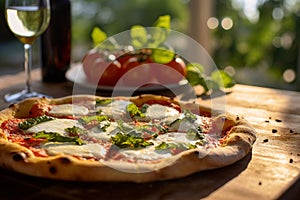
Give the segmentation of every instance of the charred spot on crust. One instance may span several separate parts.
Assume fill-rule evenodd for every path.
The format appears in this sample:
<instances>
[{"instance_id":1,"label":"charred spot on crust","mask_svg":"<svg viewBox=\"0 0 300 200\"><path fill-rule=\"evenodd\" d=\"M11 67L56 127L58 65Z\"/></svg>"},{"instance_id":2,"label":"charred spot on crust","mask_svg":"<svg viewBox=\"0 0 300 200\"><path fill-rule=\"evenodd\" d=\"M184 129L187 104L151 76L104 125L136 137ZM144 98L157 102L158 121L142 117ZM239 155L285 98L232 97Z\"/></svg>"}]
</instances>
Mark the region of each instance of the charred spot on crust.
<instances>
[{"instance_id":1,"label":"charred spot on crust","mask_svg":"<svg viewBox=\"0 0 300 200\"><path fill-rule=\"evenodd\" d=\"M66 157L61 157L63 158L59 158L60 162L64 164L70 164L71 162L71 160L70 159Z\"/></svg>"},{"instance_id":2,"label":"charred spot on crust","mask_svg":"<svg viewBox=\"0 0 300 200\"><path fill-rule=\"evenodd\" d=\"M201 156L200 152L198 151L194 151L194 155L199 158L199 156Z\"/></svg>"},{"instance_id":3,"label":"charred spot on crust","mask_svg":"<svg viewBox=\"0 0 300 200\"><path fill-rule=\"evenodd\" d=\"M13 160L16 161L21 161L25 160L26 156L27 155L23 152L14 152L12 155Z\"/></svg>"},{"instance_id":4,"label":"charred spot on crust","mask_svg":"<svg viewBox=\"0 0 300 200\"><path fill-rule=\"evenodd\" d=\"M11 104L7 107L11 108L15 107L15 104Z\"/></svg>"},{"instance_id":5,"label":"charred spot on crust","mask_svg":"<svg viewBox=\"0 0 300 200\"><path fill-rule=\"evenodd\" d=\"M50 166L49 168L49 172L52 174L56 174L57 170L57 168L53 166Z\"/></svg>"}]
</instances>

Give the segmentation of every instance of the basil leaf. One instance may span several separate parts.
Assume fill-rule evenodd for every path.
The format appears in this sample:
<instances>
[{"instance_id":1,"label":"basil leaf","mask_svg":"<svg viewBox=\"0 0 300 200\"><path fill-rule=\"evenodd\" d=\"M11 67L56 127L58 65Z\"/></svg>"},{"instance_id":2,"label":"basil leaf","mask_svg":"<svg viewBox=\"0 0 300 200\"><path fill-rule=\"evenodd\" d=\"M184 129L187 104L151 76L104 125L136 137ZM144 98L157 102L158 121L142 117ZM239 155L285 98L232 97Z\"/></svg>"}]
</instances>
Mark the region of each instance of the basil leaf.
<instances>
[{"instance_id":1,"label":"basil leaf","mask_svg":"<svg viewBox=\"0 0 300 200\"><path fill-rule=\"evenodd\" d=\"M191 85L191 86L200 85L205 85L205 82L203 76L205 76L204 71L204 69L202 65L197 63L191 63L187 65L187 71L186 78Z\"/></svg>"},{"instance_id":2,"label":"basil leaf","mask_svg":"<svg viewBox=\"0 0 300 200\"><path fill-rule=\"evenodd\" d=\"M148 40L147 34L148 35L147 31L144 27L139 25L134 25L136 26L132 26L130 31L131 41L132 46L134 46L136 48L143 48L147 44Z\"/></svg>"},{"instance_id":3,"label":"basil leaf","mask_svg":"<svg viewBox=\"0 0 300 200\"><path fill-rule=\"evenodd\" d=\"M103 31L98 27L94 27L92 31L92 33L91 35L93 42L95 48L97 46L107 39L107 36L105 32Z\"/></svg>"},{"instance_id":4,"label":"basil leaf","mask_svg":"<svg viewBox=\"0 0 300 200\"><path fill-rule=\"evenodd\" d=\"M87 131L79 127L75 126L74 126L70 128L66 128L65 131L73 135L87 134Z\"/></svg>"},{"instance_id":5,"label":"basil leaf","mask_svg":"<svg viewBox=\"0 0 300 200\"><path fill-rule=\"evenodd\" d=\"M186 120L192 123L196 121L197 119L196 115L189 110L185 110L183 111L184 115L183 121L184 120Z\"/></svg>"},{"instance_id":6,"label":"basil leaf","mask_svg":"<svg viewBox=\"0 0 300 200\"><path fill-rule=\"evenodd\" d=\"M120 119L117 123L118 125L118 129L123 133L134 136L141 137L142 135L142 134L138 129L134 127L129 125L130 124L125 123L121 120Z\"/></svg>"},{"instance_id":7,"label":"basil leaf","mask_svg":"<svg viewBox=\"0 0 300 200\"><path fill-rule=\"evenodd\" d=\"M44 115L42 116L40 116L33 118L26 119L24 122L20 122L18 125L19 128L23 130L26 130L40 123L52 120L54 120L54 118Z\"/></svg>"},{"instance_id":8,"label":"basil leaf","mask_svg":"<svg viewBox=\"0 0 300 200\"><path fill-rule=\"evenodd\" d=\"M175 54L174 50L170 47L164 45L153 49L152 52L151 57L153 61L157 63L166 64L170 62L174 59L175 55Z\"/></svg>"},{"instance_id":9,"label":"basil leaf","mask_svg":"<svg viewBox=\"0 0 300 200\"><path fill-rule=\"evenodd\" d=\"M103 115L97 115L93 116L84 116L78 119L78 120L81 124L86 125L90 124L91 122L95 122L95 121L100 123L101 122L105 120L108 120L108 117Z\"/></svg>"},{"instance_id":10,"label":"basil leaf","mask_svg":"<svg viewBox=\"0 0 300 200\"><path fill-rule=\"evenodd\" d=\"M153 26L156 27L168 29L168 33L169 32L171 31L169 30L171 26L170 27L171 17L170 15L161 15L163 16L159 16L159 18L154 22Z\"/></svg>"},{"instance_id":11,"label":"basil leaf","mask_svg":"<svg viewBox=\"0 0 300 200\"><path fill-rule=\"evenodd\" d=\"M155 146L155 150L161 152L159 151L166 152L174 154L178 153L182 151L189 150L187 149L192 149L196 148L196 145L180 143L169 143L163 142L159 144L160 145Z\"/></svg>"},{"instance_id":12,"label":"basil leaf","mask_svg":"<svg viewBox=\"0 0 300 200\"><path fill-rule=\"evenodd\" d=\"M96 99L96 106L104 106L109 104L112 103L113 100L111 99Z\"/></svg>"},{"instance_id":13,"label":"basil leaf","mask_svg":"<svg viewBox=\"0 0 300 200\"><path fill-rule=\"evenodd\" d=\"M205 73L204 67L199 63L191 63L187 64L187 66L188 69L193 69L200 75L204 75Z\"/></svg>"},{"instance_id":14,"label":"basil leaf","mask_svg":"<svg viewBox=\"0 0 300 200\"><path fill-rule=\"evenodd\" d=\"M94 27L92 31L91 37L93 41L93 44L95 48L99 48L99 49L111 51L119 48L119 45L116 40L112 37L107 38L107 34L98 27Z\"/></svg>"},{"instance_id":15,"label":"basil leaf","mask_svg":"<svg viewBox=\"0 0 300 200\"><path fill-rule=\"evenodd\" d=\"M105 132L106 132L106 129L112 124L107 120L100 122L98 126L99 129Z\"/></svg>"},{"instance_id":16,"label":"basil leaf","mask_svg":"<svg viewBox=\"0 0 300 200\"><path fill-rule=\"evenodd\" d=\"M144 138L139 137L127 134L117 133L116 135L111 137L111 139L112 143L120 148L143 148L149 146L154 144L151 142L146 141Z\"/></svg>"},{"instance_id":17,"label":"basil leaf","mask_svg":"<svg viewBox=\"0 0 300 200\"><path fill-rule=\"evenodd\" d=\"M126 110L129 114L131 117L145 117L145 114L143 113L142 112L134 103L130 103L132 104L127 105Z\"/></svg>"},{"instance_id":18,"label":"basil leaf","mask_svg":"<svg viewBox=\"0 0 300 200\"><path fill-rule=\"evenodd\" d=\"M149 104L143 104L143 105L140 110L141 110L142 113L146 113L147 109L149 108Z\"/></svg>"},{"instance_id":19,"label":"basil leaf","mask_svg":"<svg viewBox=\"0 0 300 200\"><path fill-rule=\"evenodd\" d=\"M218 83L218 84L220 87L229 88L234 86L235 85L235 81L233 79L226 71L222 70L216 70L212 72L211 75L212 80L213 80Z\"/></svg>"},{"instance_id":20,"label":"basil leaf","mask_svg":"<svg viewBox=\"0 0 300 200\"><path fill-rule=\"evenodd\" d=\"M72 142L79 145L83 145L84 144L82 140L78 137L69 137L63 136L58 133L54 132L50 132L42 131L34 134L33 137L39 139L45 139L50 142Z\"/></svg>"},{"instance_id":21,"label":"basil leaf","mask_svg":"<svg viewBox=\"0 0 300 200\"><path fill-rule=\"evenodd\" d=\"M155 28L151 28L149 32L150 32L150 39L148 43L148 47L151 48L156 48L165 42L170 32L170 23L171 19L170 15L165 15L161 16L154 22L153 27Z\"/></svg>"},{"instance_id":22,"label":"basil leaf","mask_svg":"<svg viewBox=\"0 0 300 200\"><path fill-rule=\"evenodd\" d=\"M186 134L186 138L190 140L203 140L205 139L203 135L199 134L201 133L201 129L199 126L198 130L196 129L192 129L194 128L189 129Z\"/></svg>"}]
</instances>

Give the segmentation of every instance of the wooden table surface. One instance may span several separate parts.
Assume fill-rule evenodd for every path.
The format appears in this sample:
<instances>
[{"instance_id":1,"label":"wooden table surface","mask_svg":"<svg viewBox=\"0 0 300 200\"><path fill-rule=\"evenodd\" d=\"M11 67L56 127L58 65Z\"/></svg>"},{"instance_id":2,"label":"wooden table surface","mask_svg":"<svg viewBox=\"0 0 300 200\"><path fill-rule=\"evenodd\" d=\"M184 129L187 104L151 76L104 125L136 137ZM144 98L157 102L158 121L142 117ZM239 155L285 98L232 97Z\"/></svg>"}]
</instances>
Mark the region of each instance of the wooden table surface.
<instances>
[{"instance_id":1,"label":"wooden table surface","mask_svg":"<svg viewBox=\"0 0 300 200\"><path fill-rule=\"evenodd\" d=\"M237 85L227 93L218 93L208 96L201 95L200 88L193 88L185 86L159 91L146 91L150 93L161 94L171 96L176 96L182 100L194 99L199 103L225 109L230 112L242 115L255 127L258 133L252 152L243 159L232 165L227 167L197 173L187 177L175 180L139 184L133 183L108 183L104 182L88 183L56 181L31 177L6 170L0 168L0 199L13 199L19 197L34 199L44 198L49 199L126 199L297 199L300 195L300 93L296 92L242 85ZM76 86L72 82L58 83L42 83L40 69L35 69L32 76L34 90L46 93L54 97L58 97L80 93L90 93L95 91L84 87ZM14 75L0 76L0 109L7 107L8 103L4 102L3 97L6 92L24 89L24 73ZM98 95L108 96L112 95L112 91L97 91Z\"/></svg>"}]
</instances>

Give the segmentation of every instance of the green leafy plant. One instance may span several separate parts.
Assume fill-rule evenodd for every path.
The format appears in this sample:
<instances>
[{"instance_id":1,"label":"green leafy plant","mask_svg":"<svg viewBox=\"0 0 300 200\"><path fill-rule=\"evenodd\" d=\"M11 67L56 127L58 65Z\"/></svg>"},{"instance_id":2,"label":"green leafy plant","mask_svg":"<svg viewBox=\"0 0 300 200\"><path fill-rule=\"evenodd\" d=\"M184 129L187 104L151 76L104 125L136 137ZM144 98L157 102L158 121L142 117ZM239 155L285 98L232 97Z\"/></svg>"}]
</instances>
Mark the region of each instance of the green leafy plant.
<instances>
[{"instance_id":1,"label":"green leafy plant","mask_svg":"<svg viewBox=\"0 0 300 200\"><path fill-rule=\"evenodd\" d=\"M179 56L175 52L171 45L166 44L166 40L170 33L171 29L171 19L169 15L162 15L154 22L153 27L148 29L140 25L136 25L132 26L130 32L131 44L135 51L135 55L145 59L145 57L150 57L153 62L162 64L166 64L171 62L175 58ZM205 74L204 68L201 64L197 63L187 63L186 70L187 70L186 77L187 81L193 86L200 85L204 88L204 93L212 92L216 90L233 87L235 85L235 81L233 79L228 73L223 70L216 70L209 75ZM112 38L107 38L106 33L99 28L95 27L92 32L91 36L95 47L105 51L120 50L120 45Z\"/></svg>"},{"instance_id":2,"label":"green leafy plant","mask_svg":"<svg viewBox=\"0 0 300 200\"><path fill-rule=\"evenodd\" d=\"M211 73L209 77L207 74L206 76L204 68L201 64L197 63L189 63L187 66L187 71L186 78L191 85L192 86L200 85L204 88L204 92L207 93L226 88L230 88L234 86L235 82L233 78L227 72L223 70L216 70Z\"/></svg>"}]
</instances>

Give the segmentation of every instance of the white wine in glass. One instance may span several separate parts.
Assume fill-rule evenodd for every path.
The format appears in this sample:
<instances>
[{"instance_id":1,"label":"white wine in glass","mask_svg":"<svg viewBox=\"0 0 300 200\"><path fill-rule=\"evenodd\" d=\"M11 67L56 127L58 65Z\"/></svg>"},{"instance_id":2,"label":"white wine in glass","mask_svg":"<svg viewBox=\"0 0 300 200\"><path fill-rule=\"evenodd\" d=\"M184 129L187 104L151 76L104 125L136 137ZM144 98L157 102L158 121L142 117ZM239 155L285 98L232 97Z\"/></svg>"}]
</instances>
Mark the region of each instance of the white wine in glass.
<instances>
[{"instance_id":1,"label":"white wine in glass","mask_svg":"<svg viewBox=\"0 0 300 200\"><path fill-rule=\"evenodd\" d=\"M38 93L31 90L31 69L32 65L31 46L36 39L46 30L49 24L50 18L50 4L49 0L5 0L5 14L7 23L10 29L19 40L23 43L24 47L25 55L24 66L26 78L26 85L25 89L17 93L7 94L4 97L7 102L17 102L27 98L48 96L47 95Z\"/></svg>"}]
</instances>

